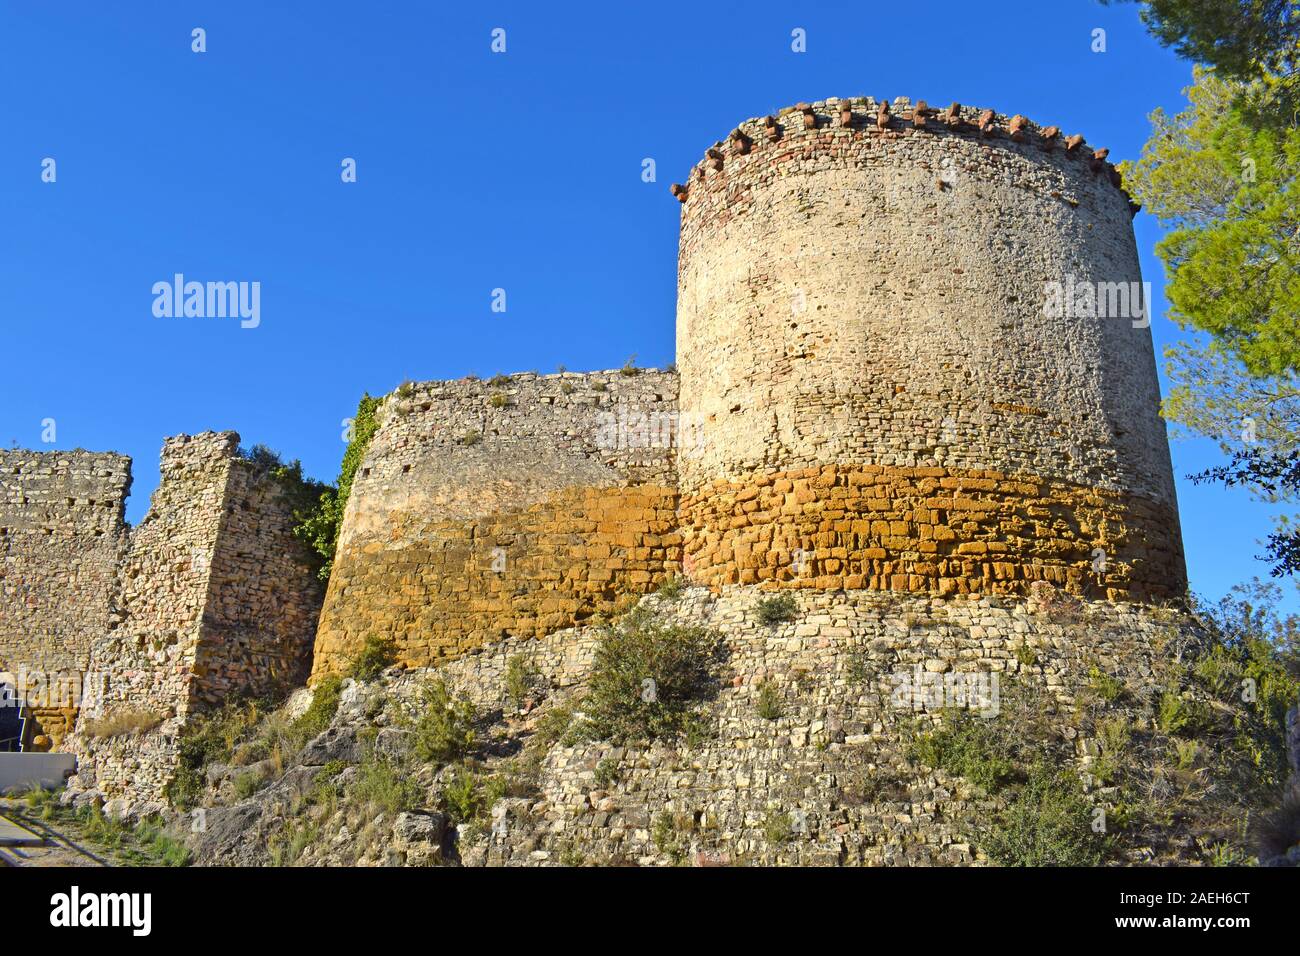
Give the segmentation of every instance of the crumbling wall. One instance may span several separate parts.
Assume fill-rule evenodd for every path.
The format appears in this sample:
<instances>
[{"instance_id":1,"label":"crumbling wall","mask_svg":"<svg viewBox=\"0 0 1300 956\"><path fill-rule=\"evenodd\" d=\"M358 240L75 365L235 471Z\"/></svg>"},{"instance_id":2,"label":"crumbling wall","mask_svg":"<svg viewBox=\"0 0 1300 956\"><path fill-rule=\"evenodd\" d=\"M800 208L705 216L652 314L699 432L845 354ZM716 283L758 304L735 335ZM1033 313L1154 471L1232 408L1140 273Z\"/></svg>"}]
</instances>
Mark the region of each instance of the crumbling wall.
<instances>
[{"instance_id":1,"label":"crumbling wall","mask_svg":"<svg viewBox=\"0 0 1300 956\"><path fill-rule=\"evenodd\" d=\"M292 530L294 521L278 480L252 462L239 458L229 460L223 513L210 563L209 581L191 691L200 706L216 705L235 695L271 693L303 684L309 672L312 649L324 591Z\"/></svg>"},{"instance_id":2,"label":"crumbling wall","mask_svg":"<svg viewBox=\"0 0 1300 956\"><path fill-rule=\"evenodd\" d=\"M305 676L322 591L292 534L293 516L276 479L238 455L239 435L230 431L168 438L161 457L161 481L143 521L132 531L121 573L121 622L91 647L89 680L78 730L67 742L80 759L72 790L93 790L133 806L158 802L176 767L178 737L191 715L244 694L259 693Z\"/></svg>"},{"instance_id":3,"label":"crumbling wall","mask_svg":"<svg viewBox=\"0 0 1300 956\"><path fill-rule=\"evenodd\" d=\"M116 573L127 540L123 506L131 484L129 458L111 453L0 450L0 674L7 674L29 703L35 726L31 730L36 746L57 745L75 719L79 690L94 641L106 633L114 620Z\"/></svg>"},{"instance_id":4,"label":"crumbling wall","mask_svg":"<svg viewBox=\"0 0 1300 956\"><path fill-rule=\"evenodd\" d=\"M496 379L419 383L388 397L380 411L380 423L352 489L316 642L314 674L341 669L369 635L394 640L407 663L426 664L508 636L540 636L613 608L622 595L647 593L680 562L680 540L675 529L676 374L647 370L541 375L529 373Z\"/></svg>"}]
</instances>

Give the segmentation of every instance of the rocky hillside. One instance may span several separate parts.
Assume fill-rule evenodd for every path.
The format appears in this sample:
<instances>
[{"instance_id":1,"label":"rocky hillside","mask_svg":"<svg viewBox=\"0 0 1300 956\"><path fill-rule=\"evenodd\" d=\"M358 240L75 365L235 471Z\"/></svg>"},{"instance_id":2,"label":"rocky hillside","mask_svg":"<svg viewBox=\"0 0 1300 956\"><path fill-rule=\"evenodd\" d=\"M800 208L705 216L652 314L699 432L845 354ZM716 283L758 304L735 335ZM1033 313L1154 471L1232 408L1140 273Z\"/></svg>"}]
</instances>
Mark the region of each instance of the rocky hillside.
<instances>
[{"instance_id":1,"label":"rocky hillside","mask_svg":"<svg viewBox=\"0 0 1300 956\"><path fill-rule=\"evenodd\" d=\"M609 622L557 632L542 640L507 641L430 670L385 667L386 648L374 643L353 664L353 678L324 680L270 710L249 702L212 715L180 743L184 766L168 791L183 812L171 818L199 864L310 865L820 864L824 865L1230 863L1281 857L1296 843L1294 819L1274 813L1271 829L1253 824L1278 798L1286 773L1285 740L1276 732L1295 685L1220 645L1186 613L1074 601L1051 591L1029 600L956 600L743 589L721 595L670 585ZM1247 675L1256 683L1252 703L1239 699Z\"/></svg>"}]
</instances>

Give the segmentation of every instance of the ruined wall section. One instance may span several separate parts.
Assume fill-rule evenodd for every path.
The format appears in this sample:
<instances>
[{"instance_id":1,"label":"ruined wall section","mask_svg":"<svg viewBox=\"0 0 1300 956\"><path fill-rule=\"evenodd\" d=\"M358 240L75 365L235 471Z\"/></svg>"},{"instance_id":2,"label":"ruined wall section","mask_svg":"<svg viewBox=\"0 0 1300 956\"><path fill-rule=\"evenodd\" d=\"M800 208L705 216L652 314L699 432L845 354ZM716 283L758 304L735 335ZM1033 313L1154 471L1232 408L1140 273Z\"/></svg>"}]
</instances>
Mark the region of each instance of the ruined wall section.
<instances>
[{"instance_id":1,"label":"ruined wall section","mask_svg":"<svg viewBox=\"0 0 1300 956\"><path fill-rule=\"evenodd\" d=\"M237 457L229 462L224 509L210 563L208 588L202 623L202 636L196 652L192 693L201 707L215 706L236 695L273 693L302 684L308 676L316 628L324 595L324 584L318 580L301 543L293 535L294 519L280 481L250 461Z\"/></svg>"},{"instance_id":2,"label":"ruined wall section","mask_svg":"<svg viewBox=\"0 0 1300 956\"><path fill-rule=\"evenodd\" d=\"M747 122L713 148L675 193L682 202L677 333L682 417L698 423L699 438L679 454L686 561L691 577L709 585L770 581L825 588L865 586L939 593L1015 591L1043 579L1103 597L1145 600L1183 592L1186 578L1149 324L1129 292L1142 288L1129 201L1103 151L1026 120L963 107L947 113L863 100L827 100ZM1105 317L1049 309L1050 284L1101 292Z\"/></svg>"},{"instance_id":3,"label":"ruined wall section","mask_svg":"<svg viewBox=\"0 0 1300 956\"><path fill-rule=\"evenodd\" d=\"M117 454L76 451L47 452L0 450L0 671L22 689L32 707L38 746L58 743L71 727L93 642L107 632L114 619L117 568L126 543L124 504L131 482L129 458Z\"/></svg>"},{"instance_id":4,"label":"ruined wall section","mask_svg":"<svg viewBox=\"0 0 1300 956\"><path fill-rule=\"evenodd\" d=\"M320 590L291 535L293 517L275 479L238 455L239 435L230 431L167 438L161 457L161 481L143 521L132 530L121 572L121 622L91 648L89 681L78 728L67 744L78 756L78 775L71 784L74 791L94 790L135 807L159 802L177 764L177 738L193 714L237 697L286 683L306 673Z\"/></svg>"},{"instance_id":5,"label":"ruined wall section","mask_svg":"<svg viewBox=\"0 0 1300 956\"><path fill-rule=\"evenodd\" d=\"M357 476L347 508L316 643L314 675L342 669L368 636L395 640L406 663L425 664L507 636L540 636L613 608L622 595L648 592L679 563L674 459L677 375L645 369L631 375L619 370L418 383L390 395L381 406L379 427Z\"/></svg>"}]
</instances>

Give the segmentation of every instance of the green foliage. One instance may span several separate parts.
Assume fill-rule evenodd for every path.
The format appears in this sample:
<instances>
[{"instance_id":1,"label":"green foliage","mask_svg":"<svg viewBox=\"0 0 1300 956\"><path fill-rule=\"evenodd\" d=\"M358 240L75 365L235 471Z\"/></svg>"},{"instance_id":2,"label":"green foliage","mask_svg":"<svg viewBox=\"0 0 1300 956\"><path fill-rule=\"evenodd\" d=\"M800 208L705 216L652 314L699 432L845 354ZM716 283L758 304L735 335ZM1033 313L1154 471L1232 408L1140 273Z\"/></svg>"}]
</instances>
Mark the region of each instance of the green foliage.
<instances>
[{"instance_id":1,"label":"green foliage","mask_svg":"<svg viewBox=\"0 0 1300 956\"><path fill-rule=\"evenodd\" d=\"M764 837L767 843L772 846L779 846L790 842L793 836L793 819L791 815L776 809L769 809L765 816L763 824Z\"/></svg>"},{"instance_id":2,"label":"green foliage","mask_svg":"<svg viewBox=\"0 0 1300 956\"><path fill-rule=\"evenodd\" d=\"M1097 666L1090 667L1088 686L1090 691L1099 699L1107 703L1114 703L1122 697L1125 689L1122 681L1102 671Z\"/></svg>"},{"instance_id":3,"label":"green foliage","mask_svg":"<svg viewBox=\"0 0 1300 956\"><path fill-rule=\"evenodd\" d=\"M1193 736L1206 730L1211 722L1208 711L1203 703L1185 696L1176 688L1166 688L1161 694L1157 710L1157 725L1162 732L1171 735Z\"/></svg>"},{"instance_id":4,"label":"green foliage","mask_svg":"<svg viewBox=\"0 0 1300 956\"><path fill-rule=\"evenodd\" d=\"M594 772L594 782L600 790L609 790L616 784L621 774L621 768L618 760L613 757L605 757L597 765Z\"/></svg>"},{"instance_id":5,"label":"green foliage","mask_svg":"<svg viewBox=\"0 0 1300 956\"><path fill-rule=\"evenodd\" d=\"M335 487L320 485L313 501L305 502L294 511L296 523L293 534L318 556L319 566L318 575L322 581L329 579L343 516L355 478L378 426L377 413L381 400L363 393L353 420L350 440L344 455Z\"/></svg>"},{"instance_id":6,"label":"green foliage","mask_svg":"<svg viewBox=\"0 0 1300 956\"><path fill-rule=\"evenodd\" d=\"M978 717L965 710L945 713L943 725L936 730L918 735L909 746L909 758L924 765L963 777L987 793L995 793L1016 776L1017 768L1014 747L1003 727L995 721Z\"/></svg>"},{"instance_id":7,"label":"green foliage","mask_svg":"<svg viewBox=\"0 0 1300 956\"><path fill-rule=\"evenodd\" d=\"M422 762L443 765L462 758L473 751L477 741L476 724L479 717L467 695L453 696L442 679L435 677L428 680L422 690L422 711L412 726L412 754Z\"/></svg>"},{"instance_id":8,"label":"green foliage","mask_svg":"<svg viewBox=\"0 0 1300 956\"><path fill-rule=\"evenodd\" d=\"M202 770L209 763L229 761L233 755L236 743L256 725L262 715L259 706L252 702L228 703L219 710L195 716L184 729L178 739L178 759L175 773L164 789L164 794L172 805L182 810L196 806L201 798L205 784Z\"/></svg>"},{"instance_id":9,"label":"green foliage","mask_svg":"<svg viewBox=\"0 0 1300 956\"><path fill-rule=\"evenodd\" d=\"M794 596L788 592L782 592L781 594L767 597L760 600L756 607L756 615L759 622L765 625L771 625L788 622L794 620L798 613L798 605Z\"/></svg>"},{"instance_id":10,"label":"green foliage","mask_svg":"<svg viewBox=\"0 0 1300 956\"><path fill-rule=\"evenodd\" d=\"M476 430L471 429L464 432L459 439L459 443L463 446L469 447L474 446L480 443L482 439L482 433Z\"/></svg>"},{"instance_id":11,"label":"green foliage","mask_svg":"<svg viewBox=\"0 0 1300 956\"><path fill-rule=\"evenodd\" d=\"M482 823L487 817L491 809L502 797L505 791L505 780L499 776L483 777L467 766L459 766L443 790L443 807L451 820L457 823Z\"/></svg>"},{"instance_id":12,"label":"green foliage","mask_svg":"<svg viewBox=\"0 0 1300 956\"><path fill-rule=\"evenodd\" d=\"M982 830L979 840L980 846L992 861L1004 866L1098 866L1105 860L1109 848L1107 839L1092 831L1092 808L1082 794L1078 780L1069 771L1040 762L1030 766L1023 784L1017 787L1006 809L996 814L991 824Z\"/></svg>"},{"instance_id":13,"label":"green foliage","mask_svg":"<svg viewBox=\"0 0 1300 956\"><path fill-rule=\"evenodd\" d=\"M393 665L398 657L398 649L396 643L389 637L373 635L367 635L359 652L349 662L349 675L362 682L374 681L387 668Z\"/></svg>"},{"instance_id":14,"label":"green foliage","mask_svg":"<svg viewBox=\"0 0 1300 956\"><path fill-rule=\"evenodd\" d=\"M685 818L663 811L655 820L651 835L655 846L672 860L674 864L680 864L685 858L689 845Z\"/></svg>"},{"instance_id":15,"label":"green foliage","mask_svg":"<svg viewBox=\"0 0 1300 956\"><path fill-rule=\"evenodd\" d=\"M168 834L160 820L155 817L149 817L137 824L134 829L134 840L149 865L167 867L185 867L191 863L191 853L184 843Z\"/></svg>"},{"instance_id":16,"label":"green foliage","mask_svg":"<svg viewBox=\"0 0 1300 956\"><path fill-rule=\"evenodd\" d=\"M504 392L496 392L490 396L488 402L492 408L501 409L509 406L509 398Z\"/></svg>"},{"instance_id":17,"label":"green foliage","mask_svg":"<svg viewBox=\"0 0 1300 956\"><path fill-rule=\"evenodd\" d=\"M655 593L665 600L677 600L682 594L686 586L685 581L681 576L673 574L667 577L661 582Z\"/></svg>"},{"instance_id":18,"label":"green foliage","mask_svg":"<svg viewBox=\"0 0 1300 956\"><path fill-rule=\"evenodd\" d=\"M1255 581L1251 584L1237 587L1216 604L1197 607L1203 621L1212 627L1219 643L1192 664L1191 679L1212 698L1232 705L1232 746L1247 757L1254 770L1249 778L1238 786L1262 798L1277 798L1289 773L1286 744L1286 713L1300 697L1300 616L1278 613L1281 589Z\"/></svg>"},{"instance_id":19,"label":"green foliage","mask_svg":"<svg viewBox=\"0 0 1300 956\"><path fill-rule=\"evenodd\" d=\"M1208 865L1215 867L1233 867L1250 865L1250 856L1240 849L1225 842L1218 842L1210 846L1206 854L1206 861Z\"/></svg>"},{"instance_id":20,"label":"green foliage","mask_svg":"<svg viewBox=\"0 0 1300 956\"><path fill-rule=\"evenodd\" d=\"M766 681L761 684L756 704L756 712L763 720L775 721L784 714L779 693L775 685L770 681Z\"/></svg>"},{"instance_id":21,"label":"green foliage","mask_svg":"<svg viewBox=\"0 0 1300 956\"><path fill-rule=\"evenodd\" d=\"M237 799L245 799L251 796L263 788L266 782L264 776L259 772L250 770L241 773L235 778L234 788Z\"/></svg>"},{"instance_id":22,"label":"green foliage","mask_svg":"<svg viewBox=\"0 0 1300 956\"><path fill-rule=\"evenodd\" d=\"M262 444L258 444L249 449L240 449L240 455L254 465L259 476L268 476L278 484L295 520L293 535L302 543L313 574L323 578L329 577L327 571L322 575L321 570L329 556L322 553L305 529L318 513L323 499L334 493L335 489L326 483L305 477L300 460L285 463L277 452Z\"/></svg>"},{"instance_id":23,"label":"green foliage","mask_svg":"<svg viewBox=\"0 0 1300 956\"><path fill-rule=\"evenodd\" d=\"M313 697L307 709L291 726L295 737L304 744L328 728L336 713L341 696L343 679L336 675L329 675L320 679L313 689Z\"/></svg>"},{"instance_id":24,"label":"green foliage","mask_svg":"<svg viewBox=\"0 0 1300 956\"><path fill-rule=\"evenodd\" d=\"M689 729L697 704L712 688L715 681L713 670L721 648L718 636L704 628L662 623L643 607L636 607L617 622L601 629L588 693L583 703L585 718L582 732L594 738L618 741L674 737Z\"/></svg>"},{"instance_id":25,"label":"green foliage","mask_svg":"<svg viewBox=\"0 0 1300 956\"><path fill-rule=\"evenodd\" d=\"M863 683L870 679L873 672L871 657L867 650L860 647L850 651L846 671L847 678L856 683Z\"/></svg>"},{"instance_id":26,"label":"green foliage","mask_svg":"<svg viewBox=\"0 0 1300 956\"><path fill-rule=\"evenodd\" d=\"M357 768L357 773L349 788L349 797L355 802L369 808L370 812L381 812L393 815L417 807L420 797L420 791L412 776L400 762L372 752Z\"/></svg>"},{"instance_id":27,"label":"green foliage","mask_svg":"<svg viewBox=\"0 0 1300 956\"><path fill-rule=\"evenodd\" d=\"M524 654L515 654L508 659L504 678L504 687L507 699L517 706L521 705L533 692L540 676L530 658Z\"/></svg>"},{"instance_id":28,"label":"green foliage","mask_svg":"<svg viewBox=\"0 0 1300 956\"><path fill-rule=\"evenodd\" d=\"M1151 116L1153 131L1138 162L1121 164L1125 187L1172 232L1157 246L1170 280L1165 292L1172 305L1171 317L1185 327L1207 334L1208 338L1182 343L1167 352L1175 385L1165 404L1165 415L1193 432L1225 443L1241 434L1243 417L1254 420L1260 440L1293 439L1300 412L1296 375L1300 362L1300 326L1294 320L1300 305L1300 285L1293 280L1300 265L1300 181L1300 128L1254 130L1233 105L1243 86L1198 68L1186 110L1172 117L1157 109Z\"/></svg>"},{"instance_id":29,"label":"green foliage","mask_svg":"<svg viewBox=\"0 0 1300 956\"><path fill-rule=\"evenodd\" d=\"M1295 111L1300 108L1300 9L1294 0L1142 0L1141 18L1159 42L1174 49L1181 57L1211 66L1220 74L1251 85L1235 104L1247 112L1255 123L1295 124Z\"/></svg>"},{"instance_id":30,"label":"green foliage","mask_svg":"<svg viewBox=\"0 0 1300 956\"><path fill-rule=\"evenodd\" d=\"M192 855L182 842L170 835L160 817L149 816L132 825L104 814L98 807L88 806L77 809L61 804L56 793L34 787L23 795L27 810L42 820L76 828L84 841L103 851L108 851L121 865L142 866L181 867L189 865Z\"/></svg>"}]
</instances>

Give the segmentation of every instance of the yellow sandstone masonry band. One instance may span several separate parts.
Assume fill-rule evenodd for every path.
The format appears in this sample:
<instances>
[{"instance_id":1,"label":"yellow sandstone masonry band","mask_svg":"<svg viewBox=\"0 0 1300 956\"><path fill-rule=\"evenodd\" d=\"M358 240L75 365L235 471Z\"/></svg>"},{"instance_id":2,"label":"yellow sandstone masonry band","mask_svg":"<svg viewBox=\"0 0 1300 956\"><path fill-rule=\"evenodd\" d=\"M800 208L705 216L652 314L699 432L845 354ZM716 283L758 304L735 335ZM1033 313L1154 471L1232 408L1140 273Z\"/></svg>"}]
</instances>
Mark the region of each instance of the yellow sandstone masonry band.
<instances>
[{"instance_id":1,"label":"yellow sandstone masonry band","mask_svg":"<svg viewBox=\"0 0 1300 956\"><path fill-rule=\"evenodd\" d=\"M1033 477L931 467L891 467L839 464L717 481L681 499L686 568L691 579L710 586L771 583L828 590L844 588L958 594L1025 594L1034 582L1045 581L1079 594L1118 600L1155 600L1181 596L1186 584L1175 515L1169 507L1142 498Z\"/></svg>"},{"instance_id":2,"label":"yellow sandstone masonry band","mask_svg":"<svg viewBox=\"0 0 1300 956\"><path fill-rule=\"evenodd\" d=\"M672 569L680 566L680 536L676 531L676 491L665 486L643 485L626 487L570 488L524 510L490 514L470 520L432 520L416 511L391 516L387 541L368 540L338 556L317 638L316 673L342 670L368 635L395 639L402 662L420 667L511 636L540 637L600 613L612 613L621 597L650 593Z\"/></svg>"}]
</instances>

